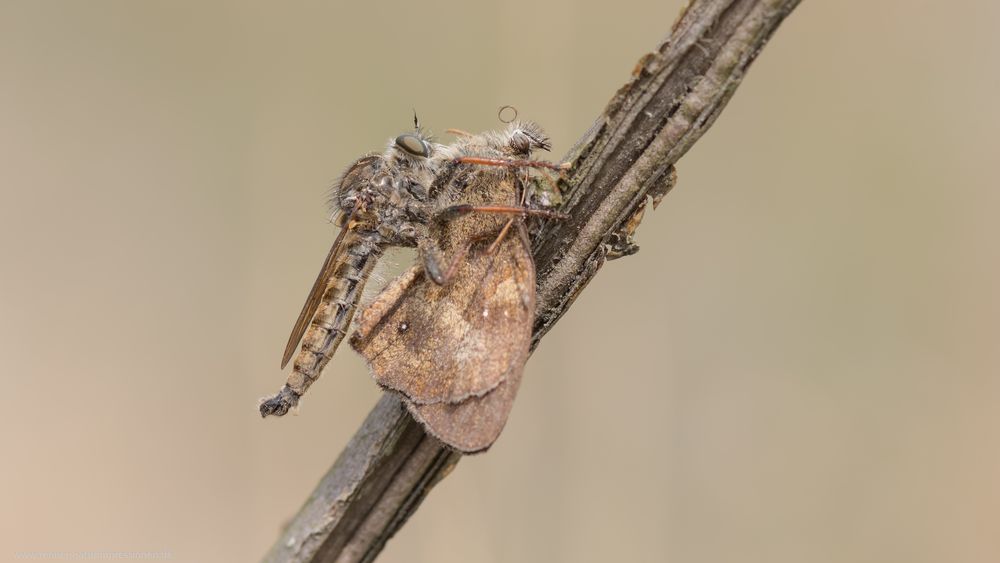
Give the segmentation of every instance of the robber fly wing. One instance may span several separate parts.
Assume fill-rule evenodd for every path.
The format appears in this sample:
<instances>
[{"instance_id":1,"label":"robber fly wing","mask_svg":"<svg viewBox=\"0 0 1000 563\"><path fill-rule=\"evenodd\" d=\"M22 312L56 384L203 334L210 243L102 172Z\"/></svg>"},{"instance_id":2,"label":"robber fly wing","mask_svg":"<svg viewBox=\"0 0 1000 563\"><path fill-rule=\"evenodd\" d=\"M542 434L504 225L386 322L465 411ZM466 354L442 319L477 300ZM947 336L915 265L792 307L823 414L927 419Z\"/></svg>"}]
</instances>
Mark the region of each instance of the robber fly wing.
<instances>
[{"instance_id":1,"label":"robber fly wing","mask_svg":"<svg viewBox=\"0 0 1000 563\"><path fill-rule=\"evenodd\" d=\"M298 317L288 340L282 359L281 368L285 367L295 352L298 345L321 303L330 279L336 271L337 260L342 242L348 230L346 225L341 230L334 242L326 258Z\"/></svg>"},{"instance_id":2,"label":"robber fly wing","mask_svg":"<svg viewBox=\"0 0 1000 563\"><path fill-rule=\"evenodd\" d=\"M360 200L345 223L332 245L292 330L282 357L281 367L283 370L294 354L297 347L321 303L330 279L336 272L337 262L344 239L356 214L360 207ZM343 175L340 181L335 184L334 202L336 206L338 195L349 185L367 181L370 173L369 168L379 157L370 155L361 158L351 165Z\"/></svg>"}]
</instances>

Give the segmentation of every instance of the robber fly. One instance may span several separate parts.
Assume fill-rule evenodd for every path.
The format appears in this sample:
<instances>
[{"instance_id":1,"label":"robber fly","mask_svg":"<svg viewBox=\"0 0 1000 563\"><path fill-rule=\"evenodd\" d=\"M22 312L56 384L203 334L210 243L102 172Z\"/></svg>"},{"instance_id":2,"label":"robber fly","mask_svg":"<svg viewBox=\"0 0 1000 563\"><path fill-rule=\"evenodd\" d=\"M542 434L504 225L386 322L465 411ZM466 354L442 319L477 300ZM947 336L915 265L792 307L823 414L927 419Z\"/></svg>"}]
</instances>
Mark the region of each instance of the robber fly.
<instances>
[{"instance_id":1,"label":"robber fly","mask_svg":"<svg viewBox=\"0 0 1000 563\"><path fill-rule=\"evenodd\" d=\"M302 345L286 383L276 395L262 401L259 408L262 416L286 414L319 376L347 332L364 286L375 264L385 249L392 246L417 247L428 278L438 285L446 285L458 269L462 256L454 256L446 264L439 234L434 234L437 225L452 222L472 214L485 213L522 215L526 213L550 214L544 211L528 211L521 205L493 206L458 203L465 190L456 182L435 181L443 167L453 170L461 164L474 164L493 169L507 169L518 164L500 153L489 153L492 160L469 156L470 150L485 139L498 144L497 136L470 136L451 147L433 144L417 125L415 132L401 135L390 142L384 153L364 156L351 165L335 185L333 202L339 212L340 233L331 248L289 338L282 360L282 368L288 363L300 341ZM512 150L527 154L538 146L536 126L510 126L505 138Z\"/></svg>"}]
</instances>

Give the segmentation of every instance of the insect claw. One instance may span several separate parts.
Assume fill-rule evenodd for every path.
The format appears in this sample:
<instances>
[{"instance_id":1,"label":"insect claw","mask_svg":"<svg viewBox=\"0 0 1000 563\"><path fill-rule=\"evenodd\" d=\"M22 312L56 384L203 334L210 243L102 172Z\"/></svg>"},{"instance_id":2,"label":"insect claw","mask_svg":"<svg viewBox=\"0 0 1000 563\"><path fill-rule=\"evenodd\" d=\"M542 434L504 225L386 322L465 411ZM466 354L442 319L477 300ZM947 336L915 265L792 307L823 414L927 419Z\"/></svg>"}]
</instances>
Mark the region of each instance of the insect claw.
<instances>
[{"instance_id":1,"label":"insect claw","mask_svg":"<svg viewBox=\"0 0 1000 563\"><path fill-rule=\"evenodd\" d=\"M297 405L299 399L299 395L285 385L278 394L270 398L262 399L259 406L259 411L263 419L270 415L281 416L285 415L291 408Z\"/></svg>"}]
</instances>

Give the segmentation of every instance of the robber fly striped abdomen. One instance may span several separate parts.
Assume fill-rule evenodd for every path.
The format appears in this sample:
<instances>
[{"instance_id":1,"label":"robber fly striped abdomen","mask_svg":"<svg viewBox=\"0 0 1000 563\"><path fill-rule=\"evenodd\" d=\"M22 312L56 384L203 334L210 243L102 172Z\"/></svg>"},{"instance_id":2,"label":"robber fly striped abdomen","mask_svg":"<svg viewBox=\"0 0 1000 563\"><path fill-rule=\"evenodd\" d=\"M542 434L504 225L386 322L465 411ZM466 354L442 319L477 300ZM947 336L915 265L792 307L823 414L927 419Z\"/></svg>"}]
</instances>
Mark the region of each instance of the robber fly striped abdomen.
<instances>
[{"instance_id":1,"label":"robber fly striped abdomen","mask_svg":"<svg viewBox=\"0 0 1000 563\"><path fill-rule=\"evenodd\" d=\"M302 339L302 344L293 364L293 372L288 381L289 389L300 397L312 381L317 378L346 334L359 298L371 272L382 252L380 238L367 232L349 233L346 237L353 240L344 241L343 257L335 269L330 282L315 314Z\"/></svg>"}]
</instances>

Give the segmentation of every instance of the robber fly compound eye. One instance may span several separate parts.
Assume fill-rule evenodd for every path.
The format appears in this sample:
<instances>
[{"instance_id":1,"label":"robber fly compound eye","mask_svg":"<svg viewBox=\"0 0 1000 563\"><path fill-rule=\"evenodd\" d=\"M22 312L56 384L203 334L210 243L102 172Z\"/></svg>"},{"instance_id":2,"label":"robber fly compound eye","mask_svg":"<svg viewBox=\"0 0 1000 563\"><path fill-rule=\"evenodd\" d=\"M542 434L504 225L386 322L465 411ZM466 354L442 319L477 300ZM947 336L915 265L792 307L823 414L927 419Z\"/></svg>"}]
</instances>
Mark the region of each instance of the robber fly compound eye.
<instances>
[{"instance_id":1,"label":"robber fly compound eye","mask_svg":"<svg viewBox=\"0 0 1000 563\"><path fill-rule=\"evenodd\" d=\"M399 136L394 140L397 146L413 156L420 156L426 158L430 156L430 145L417 136L412 134L404 134Z\"/></svg>"}]
</instances>

